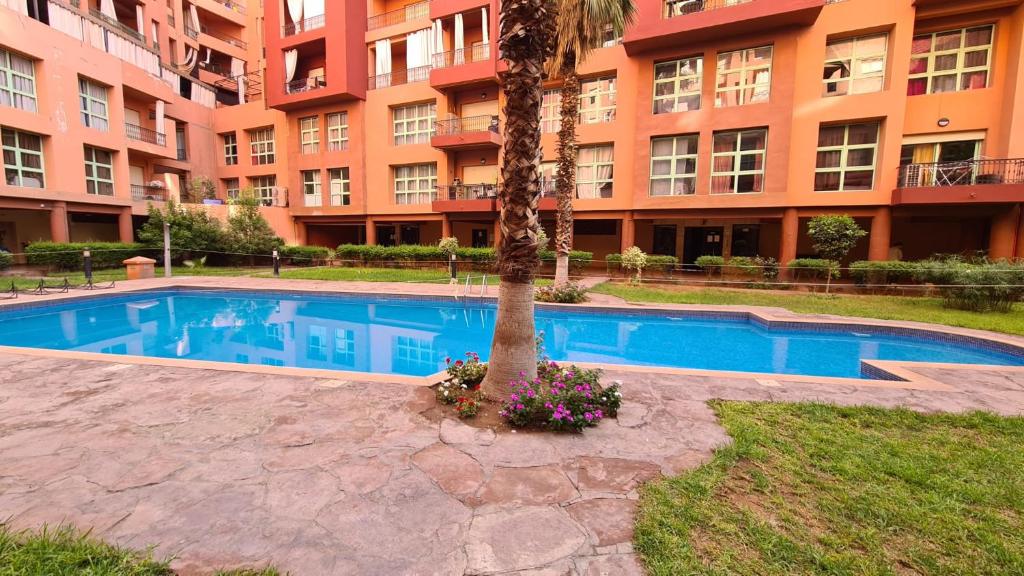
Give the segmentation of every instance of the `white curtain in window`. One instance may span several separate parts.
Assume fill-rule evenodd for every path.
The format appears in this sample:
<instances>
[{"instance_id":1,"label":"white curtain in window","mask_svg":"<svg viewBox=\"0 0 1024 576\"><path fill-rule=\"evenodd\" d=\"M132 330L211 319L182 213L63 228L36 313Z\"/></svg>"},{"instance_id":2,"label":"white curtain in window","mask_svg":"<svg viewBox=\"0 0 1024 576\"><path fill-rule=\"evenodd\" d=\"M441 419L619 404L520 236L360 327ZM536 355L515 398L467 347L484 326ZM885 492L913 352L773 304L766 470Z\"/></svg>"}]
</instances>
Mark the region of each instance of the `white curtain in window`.
<instances>
[{"instance_id":1,"label":"white curtain in window","mask_svg":"<svg viewBox=\"0 0 1024 576\"><path fill-rule=\"evenodd\" d=\"M375 82L377 88L385 87L390 85L391 63L391 50L390 39L382 39L375 42Z\"/></svg>"},{"instance_id":2,"label":"white curtain in window","mask_svg":"<svg viewBox=\"0 0 1024 576\"><path fill-rule=\"evenodd\" d=\"M83 40L83 19L78 14L74 13L58 4L50 4L48 7L51 27L52 27L79 40ZM25 5L23 1L21 5Z\"/></svg>"},{"instance_id":3,"label":"white curtain in window","mask_svg":"<svg viewBox=\"0 0 1024 576\"><path fill-rule=\"evenodd\" d=\"M141 5L136 5L136 28L140 35L145 36L143 9Z\"/></svg>"},{"instance_id":4,"label":"white curtain in window","mask_svg":"<svg viewBox=\"0 0 1024 576\"><path fill-rule=\"evenodd\" d=\"M152 22L151 28L152 38L154 43L158 43L159 41L158 30L158 25L156 22Z\"/></svg>"},{"instance_id":5,"label":"white curtain in window","mask_svg":"<svg viewBox=\"0 0 1024 576\"><path fill-rule=\"evenodd\" d=\"M161 100L157 100L155 106L155 132L163 134L164 132L165 102Z\"/></svg>"},{"instance_id":6,"label":"white curtain in window","mask_svg":"<svg viewBox=\"0 0 1024 576\"><path fill-rule=\"evenodd\" d=\"M286 82L290 82L293 80L296 70L298 53L296 49L285 50L284 56L285 64Z\"/></svg>"},{"instance_id":7,"label":"white curtain in window","mask_svg":"<svg viewBox=\"0 0 1024 576\"><path fill-rule=\"evenodd\" d=\"M116 11L114 5L113 0L101 0L100 5L100 11L103 15L116 21L117 19Z\"/></svg>"},{"instance_id":8,"label":"white curtain in window","mask_svg":"<svg viewBox=\"0 0 1024 576\"><path fill-rule=\"evenodd\" d=\"M293 23L299 23L303 18L303 0L287 0L287 5L289 14Z\"/></svg>"},{"instance_id":9,"label":"white curtain in window","mask_svg":"<svg viewBox=\"0 0 1024 576\"><path fill-rule=\"evenodd\" d=\"M231 62L231 68L230 72L232 77L236 80L238 93L239 102L240 104L245 102L245 80L244 76L245 72L245 61L232 57Z\"/></svg>"},{"instance_id":10,"label":"white curtain in window","mask_svg":"<svg viewBox=\"0 0 1024 576\"><path fill-rule=\"evenodd\" d=\"M595 148L595 159L598 164L595 180L611 180L613 172L613 146L600 146Z\"/></svg>"},{"instance_id":11,"label":"white curtain in window","mask_svg":"<svg viewBox=\"0 0 1024 576\"><path fill-rule=\"evenodd\" d=\"M105 30L98 24L92 21L85 20L84 24L86 27L86 36L91 46L102 51L106 51L105 34Z\"/></svg>"},{"instance_id":12,"label":"white curtain in window","mask_svg":"<svg viewBox=\"0 0 1024 576\"><path fill-rule=\"evenodd\" d=\"M445 52L445 43L443 22L439 20L437 22L437 33L436 48L439 54Z\"/></svg>"},{"instance_id":13,"label":"white curtain in window","mask_svg":"<svg viewBox=\"0 0 1024 576\"><path fill-rule=\"evenodd\" d=\"M200 23L197 9L195 5L189 4L189 11L192 28L196 32L200 31Z\"/></svg>"},{"instance_id":14,"label":"white curtain in window","mask_svg":"<svg viewBox=\"0 0 1024 576\"><path fill-rule=\"evenodd\" d=\"M458 65L464 63L465 60L463 52L464 46L464 26L462 14L456 14L455 17L454 32L455 36L454 43L454 64Z\"/></svg>"},{"instance_id":15,"label":"white curtain in window","mask_svg":"<svg viewBox=\"0 0 1024 576\"><path fill-rule=\"evenodd\" d=\"M308 19L314 17L324 15L324 0L303 0L303 18Z\"/></svg>"},{"instance_id":16,"label":"white curtain in window","mask_svg":"<svg viewBox=\"0 0 1024 576\"><path fill-rule=\"evenodd\" d=\"M489 44L489 24L487 8L482 6L481 10L482 20L482 44L487 45Z\"/></svg>"},{"instance_id":17,"label":"white curtain in window","mask_svg":"<svg viewBox=\"0 0 1024 576\"><path fill-rule=\"evenodd\" d=\"M406 62L408 70L430 65L430 48L429 44L430 30L424 29L407 35L407 48Z\"/></svg>"}]
</instances>

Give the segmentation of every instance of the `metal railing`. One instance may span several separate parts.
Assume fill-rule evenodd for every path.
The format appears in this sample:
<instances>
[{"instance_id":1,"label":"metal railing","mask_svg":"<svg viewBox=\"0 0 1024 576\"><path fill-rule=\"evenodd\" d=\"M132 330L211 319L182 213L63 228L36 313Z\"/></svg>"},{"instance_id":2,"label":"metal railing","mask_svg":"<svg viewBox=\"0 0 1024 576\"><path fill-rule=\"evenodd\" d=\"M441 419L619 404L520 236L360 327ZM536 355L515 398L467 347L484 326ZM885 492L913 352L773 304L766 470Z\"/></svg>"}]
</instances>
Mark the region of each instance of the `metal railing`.
<instances>
[{"instance_id":1,"label":"metal railing","mask_svg":"<svg viewBox=\"0 0 1024 576\"><path fill-rule=\"evenodd\" d=\"M754 0L665 0L663 12L663 17L669 18L707 11L732 6L748 3Z\"/></svg>"},{"instance_id":2,"label":"metal railing","mask_svg":"<svg viewBox=\"0 0 1024 576\"><path fill-rule=\"evenodd\" d=\"M234 2L230 0L215 0L215 1L236 12L240 14L245 15L246 13L246 9L244 5Z\"/></svg>"},{"instance_id":3,"label":"metal railing","mask_svg":"<svg viewBox=\"0 0 1024 576\"><path fill-rule=\"evenodd\" d=\"M125 125L125 134L127 138L161 146L166 146L166 135L157 131L126 122Z\"/></svg>"},{"instance_id":4,"label":"metal railing","mask_svg":"<svg viewBox=\"0 0 1024 576\"><path fill-rule=\"evenodd\" d=\"M325 23L325 15L314 16L297 22L295 22L282 26L282 36L286 37L308 31L324 27Z\"/></svg>"},{"instance_id":5,"label":"metal railing","mask_svg":"<svg viewBox=\"0 0 1024 576\"><path fill-rule=\"evenodd\" d=\"M184 27L185 34L189 37L193 39L198 39L198 31L194 30L187 22Z\"/></svg>"},{"instance_id":6,"label":"metal railing","mask_svg":"<svg viewBox=\"0 0 1024 576\"><path fill-rule=\"evenodd\" d=\"M110 18L110 17L95 9L90 9L89 11L90 15L98 19L138 41L145 43L145 36L140 32L122 23L116 19Z\"/></svg>"},{"instance_id":7,"label":"metal railing","mask_svg":"<svg viewBox=\"0 0 1024 576\"><path fill-rule=\"evenodd\" d=\"M247 49L247 43L239 38L226 34L220 32L202 23L200 25L200 32L214 38L242 49Z\"/></svg>"},{"instance_id":8,"label":"metal railing","mask_svg":"<svg viewBox=\"0 0 1024 576\"><path fill-rule=\"evenodd\" d=\"M303 78L285 83L285 93L290 94L299 93L319 89L327 86L325 76L310 76L312 77Z\"/></svg>"},{"instance_id":9,"label":"metal railing","mask_svg":"<svg viewBox=\"0 0 1024 576\"><path fill-rule=\"evenodd\" d=\"M367 21L367 30L372 30L409 21L428 18L429 16L429 0L408 5L402 8L369 17Z\"/></svg>"},{"instance_id":10,"label":"metal railing","mask_svg":"<svg viewBox=\"0 0 1024 576\"><path fill-rule=\"evenodd\" d=\"M489 44L479 44L466 48L438 53L434 55L432 60L434 68L444 68L489 60L491 53Z\"/></svg>"},{"instance_id":11,"label":"metal railing","mask_svg":"<svg viewBox=\"0 0 1024 576\"><path fill-rule=\"evenodd\" d=\"M427 81L429 78L431 66L422 66L416 68L395 70L390 73L370 76L368 82L368 89L382 88L416 82Z\"/></svg>"},{"instance_id":12,"label":"metal railing","mask_svg":"<svg viewBox=\"0 0 1024 576\"><path fill-rule=\"evenodd\" d=\"M176 148L176 159L180 161L187 161L188 157L187 150L183 148Z\"/></svg>"},{"instance_id":13,"label":"metal railing","mask_svg":"<svg viewBox=\"0 0 1024 576\"><path fill-rule=\"evenodd\" d=\"M1024 184L1024 159L978 159L952 162L913 164L901 166L899 170L898 186L902 188L955 186L991 184Z\"/></svg>"},{"instance_id":14,"label":"metal railing","mask_svg":"<svg viewBox=\"0 0 1024 576\"><path fill-rule=\"evenodd\" d=\"M441 185L437 186L437 199L453 201L458 200L487 200L497 198L500 187L497 183L460 184Z\"/></svg>"},{"instance_id":15,"label":"metal railing","mask_svg":"<svg viewBox=\"0 0 1024 576\"><path fill-rule=\"evenodd\" d=\"M131 184L130 188L133 201L166 201L167 197L167 191L159 188L155 188L145 185Z\"/></svg>"},{"instance_id":16,"label":"metal railing","mask_svg":"<svg viewBox=\"0 0 1024 576\"><path fill-rule=\"evenodd\" d=\"M489 131L496 133L500 131L499 119L498 115L483 115L477 116L457 118L453 118L446 120L436 121L436 135L440 136Z\"/></svg>"}]
</instances>

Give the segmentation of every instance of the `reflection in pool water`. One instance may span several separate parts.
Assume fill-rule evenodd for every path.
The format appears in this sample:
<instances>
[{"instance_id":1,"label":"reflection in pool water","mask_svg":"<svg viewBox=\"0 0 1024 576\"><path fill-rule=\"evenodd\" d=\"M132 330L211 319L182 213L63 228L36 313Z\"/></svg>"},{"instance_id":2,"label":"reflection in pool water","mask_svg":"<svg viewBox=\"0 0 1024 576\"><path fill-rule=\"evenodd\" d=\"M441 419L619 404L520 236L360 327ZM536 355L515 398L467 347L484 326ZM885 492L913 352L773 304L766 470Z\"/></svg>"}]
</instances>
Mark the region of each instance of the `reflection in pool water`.
<instances>
[{"instance_id":1,"label":"reflection in pool water","mask_svg":"<svg viewBox=\"0 0 1024 576\"><path fill-rule=\"evenodd\" d=\"M492 305L342 296L319 296L264 292L169 291L107 297L44 307L0 312L0 345L241 363L425 376L443 369L445 356L460 357L469 350L487 357L496 311ZM548 355L556 360L860 378L860 359L1015 365L1024 364L1024 358L976 346L927 339L866 333L769 330L742 319L704 319L555 310L537 310L538 330L544 332Z\"/></svg>"}]
</instances>

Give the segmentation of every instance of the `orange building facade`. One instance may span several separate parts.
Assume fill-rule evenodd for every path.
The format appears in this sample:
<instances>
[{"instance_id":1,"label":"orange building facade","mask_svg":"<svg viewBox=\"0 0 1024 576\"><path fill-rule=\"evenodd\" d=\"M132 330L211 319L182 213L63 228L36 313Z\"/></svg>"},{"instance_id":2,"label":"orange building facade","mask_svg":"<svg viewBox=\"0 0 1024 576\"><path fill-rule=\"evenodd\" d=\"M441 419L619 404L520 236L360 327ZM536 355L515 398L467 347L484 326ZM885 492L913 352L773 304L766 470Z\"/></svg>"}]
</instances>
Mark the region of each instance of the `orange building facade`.
<instances>
[{"instance_id":1,"label":"orange building facade","mask_svg":"<svg viewBox=\"0 0 1024 576\"><path fill-rule=\"evenodd\" d=\"M195 176L208 176L217 190L204 208L223 215L229 208L217 204L248 185L256 190L275 229L290 242L332 246L342 243L425 244L453 234L465 247L495 244L503 116L497 36L498 0L367 1L281 0L243 7L232 0L98 0L97 6L72 6L56 0L0 0L0 49L21 58L5 70L24 85L25 61L34 69L35 110L16 92L0 103L8 177L0 186L0 232L8 229L6 247L36 239L128 239L150 203L179 196ZM633 245L689 263L704 254L772 256L782 261L812 254L805 220L822 213L849 213L869 232L853 259L923 258L935 253L984 252L995 258L1024 258L1024 11L1021 0L637 0L638 18L621 39L608 36L582 67L583 87L574 244L599 258ZM554 226L553 181L559 101L557 78L544 94L542 218L550 233ZM109 130L96 131L80 108L82 77L106 87ZM7 167L8 148L23 154L21 133L31 149L41 139L43 186L18 161ZM91 178L97 147L111 153L112 183ZM67 14L122 41L98 43L93 32L74 34Z\"/></svg>"}]
</instances>

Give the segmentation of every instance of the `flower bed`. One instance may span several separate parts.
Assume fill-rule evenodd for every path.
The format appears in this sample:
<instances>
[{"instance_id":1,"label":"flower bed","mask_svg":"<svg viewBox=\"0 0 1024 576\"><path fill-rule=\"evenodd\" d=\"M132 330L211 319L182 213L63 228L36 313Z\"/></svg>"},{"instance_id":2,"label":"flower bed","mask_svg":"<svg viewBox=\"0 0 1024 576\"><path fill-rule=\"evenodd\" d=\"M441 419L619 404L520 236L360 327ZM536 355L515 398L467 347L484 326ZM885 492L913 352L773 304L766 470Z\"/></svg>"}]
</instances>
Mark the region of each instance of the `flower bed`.
<instances>
[{"instance_id":1,"label":"flower bed","mask_svg":"<svg viewBox=\"0 0 1024 576\"><path fill-rule=\"evenodd\" d=\"M585 428L595 426L604 418L615 416L621 404L621 394L617 383L605 388L599 383L601 371L581 369L573 365L566 367L550 361L542 361L538 366L538 377L531 381L523 377L510 383L511 391L499 414L512 426L518 428L541 428L561 431L582 432Z\"/></svg>"}]
</instances>

